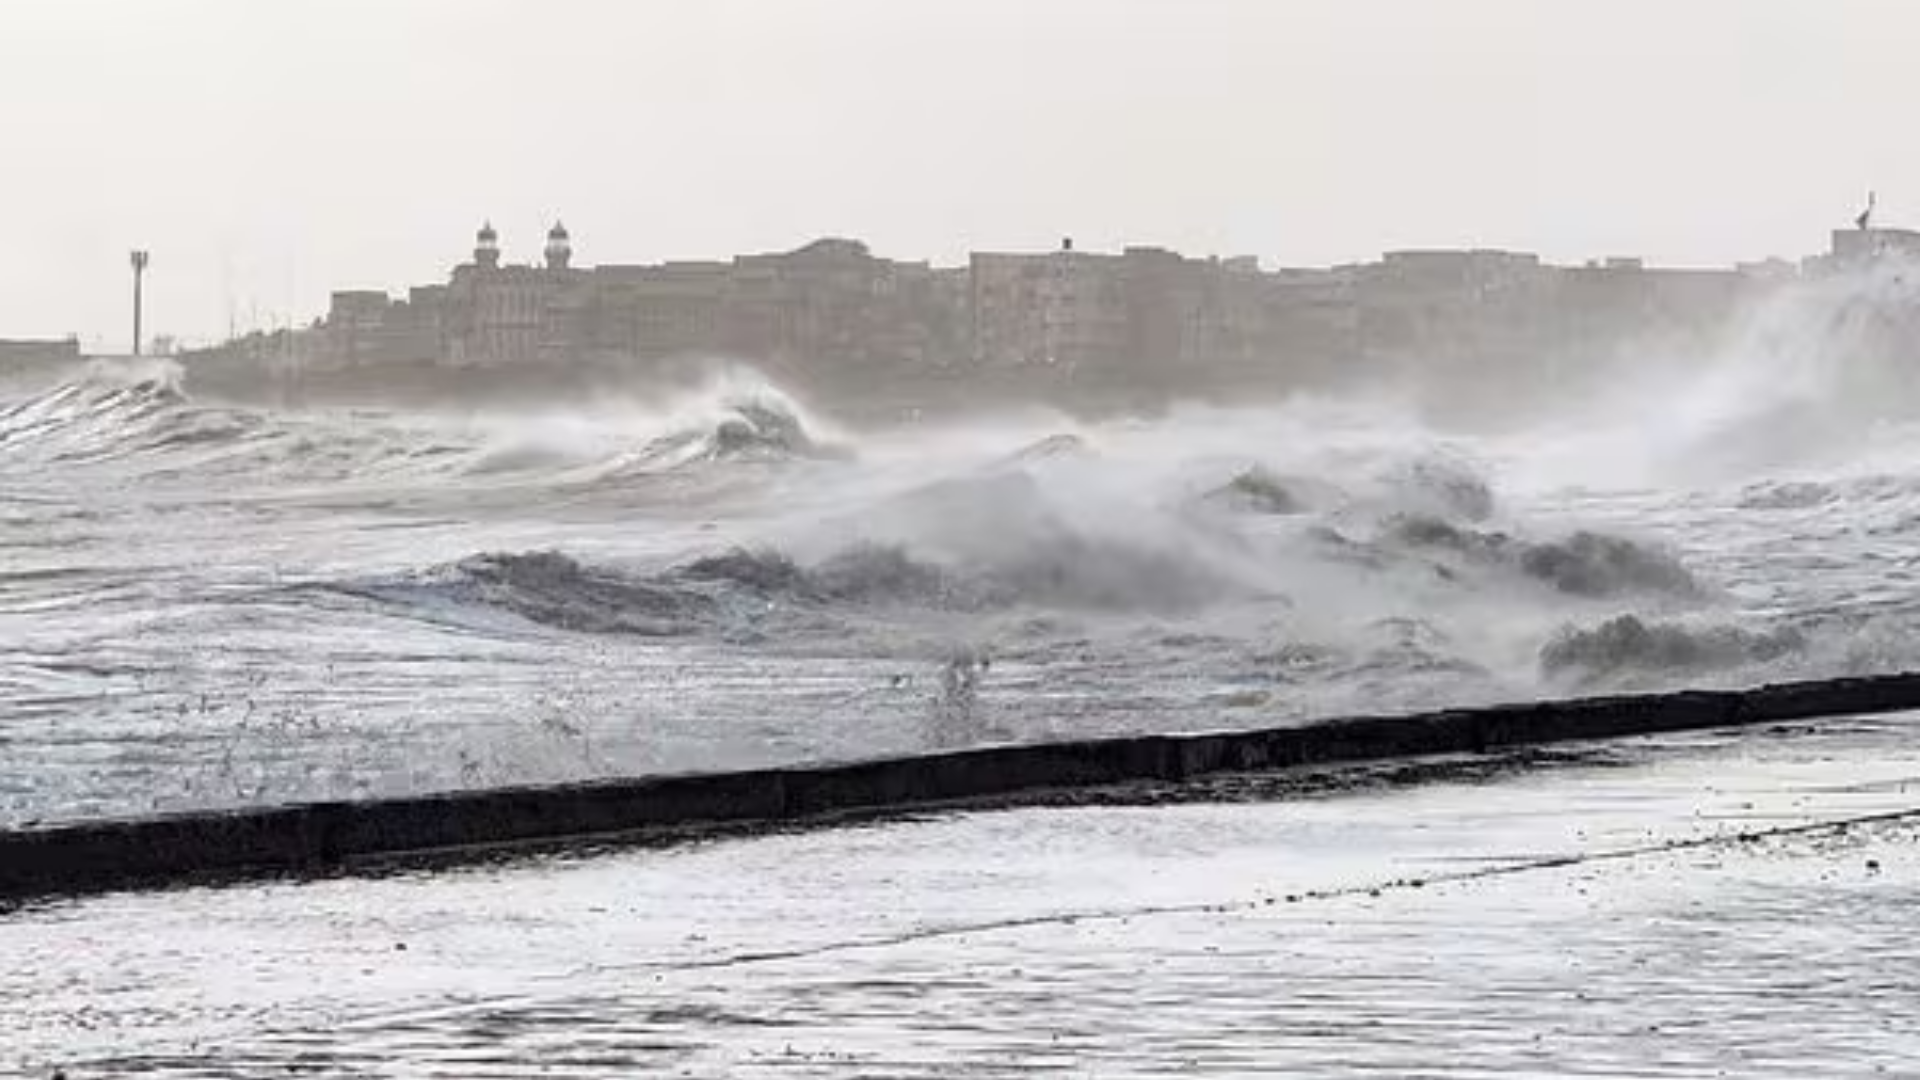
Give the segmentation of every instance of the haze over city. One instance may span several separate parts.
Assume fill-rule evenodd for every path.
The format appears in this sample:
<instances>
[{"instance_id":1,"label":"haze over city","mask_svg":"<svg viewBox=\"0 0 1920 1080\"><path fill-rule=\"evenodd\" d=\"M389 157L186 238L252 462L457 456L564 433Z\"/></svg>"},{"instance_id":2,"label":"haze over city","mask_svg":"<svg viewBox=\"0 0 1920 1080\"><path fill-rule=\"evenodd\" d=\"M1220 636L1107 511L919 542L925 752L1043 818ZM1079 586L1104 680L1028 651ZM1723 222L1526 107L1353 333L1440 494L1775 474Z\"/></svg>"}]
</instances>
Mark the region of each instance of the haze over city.
<instances>
[{"instance_id":1,"label":"haze over city","mask_svg":"<svg viewBox=\"0 0 1920 1080\"><path fill-rule=\"evenodd\" d=\"M1882 220L1903 223L1920 202L1920 145L1903 137L1920 79L1904 48L1920 29L1920 11L1896 2L1401 0L1269 3L1014 2L551 3L530 20L523 5L488 1L76 3L11 3L0 15L0 130L7 147L0 328L23 337L77 333L90 349L111 349L125 333L125 250L150 248L149 331L197 342L322 314L329 290L436 280L465 247L477 220L493 219L510 258L532 259L554 217L573 224L587 262L640 262L792 248L820 235L857 236L888 257L960 264L970 249L1044 249L1066 234L1093 250L1142 243L1298 266L1357 261L1403 246L1504 246L1567 262L1626 254L1664 265L1714 265L1815 252L1877 187Z\"/></svg>"}]
</instances>

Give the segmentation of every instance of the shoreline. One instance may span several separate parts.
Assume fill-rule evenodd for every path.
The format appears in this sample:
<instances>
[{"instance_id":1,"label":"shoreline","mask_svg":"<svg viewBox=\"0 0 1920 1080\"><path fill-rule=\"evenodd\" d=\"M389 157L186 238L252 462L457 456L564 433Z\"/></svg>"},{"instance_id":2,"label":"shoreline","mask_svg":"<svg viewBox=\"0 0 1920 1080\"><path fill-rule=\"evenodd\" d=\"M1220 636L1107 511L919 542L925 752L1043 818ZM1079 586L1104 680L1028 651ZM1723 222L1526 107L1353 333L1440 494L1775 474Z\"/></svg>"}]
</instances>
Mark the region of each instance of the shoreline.
<instances>
[{"instance_id":1,"label":"shoreline","mask_svg":"<svg viewBox=\"0 0 1920 1080\"><path fill-rule=\"evenodd\" d=\"M742 771L635 777L556 785L467 790L390 799L304 803L0 830L0 905L132 889L358 873L409 865L453 866L578 847L643 846L793 827L831 827L854 820L922 812L1058 803L1066 792L1094 793L1141 784L1186 786L1213 776L1301 773L1328 766L1374 765L1447 755L1477 755L1504 769L1529 765L1511 752L1552 744L1920 710L1920 672L1785 683L1738 691L1687 691L1493 706L1386 717L1359 717L1256 730L998 746L849 762ZM1421 783L1423 771L1415 767L1402 782Z\"/></svg>"}]
</instances>

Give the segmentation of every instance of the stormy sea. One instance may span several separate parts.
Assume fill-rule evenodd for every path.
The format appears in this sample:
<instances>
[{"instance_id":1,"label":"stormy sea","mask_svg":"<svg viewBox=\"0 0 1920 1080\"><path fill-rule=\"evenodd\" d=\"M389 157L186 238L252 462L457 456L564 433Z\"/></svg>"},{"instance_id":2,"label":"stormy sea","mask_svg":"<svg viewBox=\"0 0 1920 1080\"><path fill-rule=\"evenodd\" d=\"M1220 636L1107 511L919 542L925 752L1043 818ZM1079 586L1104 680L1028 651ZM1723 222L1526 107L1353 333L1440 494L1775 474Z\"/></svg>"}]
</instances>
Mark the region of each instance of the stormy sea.
<instances>
[{"instance_id":1,"label":"stormy sea","mask_svg":"<svg viewBox=\"0 0 1920 1080\"><path fill-rule=\"evenodd\" d=\"M1485 424L1441 423L1402 384L1093 419L1006 405L862 426L739 365L670 392L615 386L590 401L376 408L275 407L222 400L168 361L120 362L0 389L0 817L12 826L114 815L879 756L938 747L1277 725L1314 718L1681 686L1711 687L1920 668L1920 392L1878 314L1910 299L1898 275L1812 285L1772 302L1713 350L1627 352L1546 394L1489 402ZM1587 876L1516 893L1413 892L1373 883L1381 866L1450 844L1493 858L1593 847L1714 812L1746 813L1792 780L1794 814L1902 790L1917 766L1897 728L1864 727L1875 787L1828 784L1832 746L1779 742L1741 758L1747 788L1701 766L1503 789L1492 810L1459 792L1293 806L1005 814L700 848L672 857L116 899L12 922L0 936L0 996L28 1020L10 1063L93 1062L91 1075L377 1074L503 1076L537 1060L566 1075L1083 1075L1154 1075L1265 1063L1440 1070L1422 1046L1454 1045L1461 1074L1640 1062L1640 1075L1677 1075L1774 1042L1779 985L1813 948L1829 981L1871 982L1774 1073L1833 1072L1849 1047L1913 1053L1867 1004L1914 999L1912 945L1885 897L1857 912L1853 953L1793 938L1803 906L1832 903L1827 877L1748 845L1738 898L1712 897L1720 944L1702 943L1694 878L1655 868L1590 901ZM1712 1020L1671 1071L1619 1052L1690 1007ZM1240 889L1251 912L1284 898L1285 926L1242 919L1217 894ZM1227 1033L1285 1021L1289 1048ZM1713 963L1727 967L1708 999L1686 979ZM1598 1020L1582 1010L1589 991L1615 995ZM1150 933L1154 915L1190 921L1170 937ZM1305 1011L1254 1015L1281 998Z\"/></svg>"},{"instance_id":2,"label":"stormy sea","mask_svg":"<svg viewBox=\"0 0 1920 1080\"><path fill-rule=\"evenodd\" d=\"M1575 694L1896 670L1916 664L1914 549L1920 526L1920 432L1902 363L1869 347L1871 314L1901 282L1887 275L1806 290L1757 314L1719 355L1626 358L1556 401L1517 402L1509 419L1476 432L1441 428L1386 392L1080 421L1036 407L856 431L744 368L717 368L702 386L525 408L277 409L203 399L189 374L164 361L107 365L0 397L0 745L0 822L886 755L939 746L1229 727Z\"/></svg>"}]
</instances>

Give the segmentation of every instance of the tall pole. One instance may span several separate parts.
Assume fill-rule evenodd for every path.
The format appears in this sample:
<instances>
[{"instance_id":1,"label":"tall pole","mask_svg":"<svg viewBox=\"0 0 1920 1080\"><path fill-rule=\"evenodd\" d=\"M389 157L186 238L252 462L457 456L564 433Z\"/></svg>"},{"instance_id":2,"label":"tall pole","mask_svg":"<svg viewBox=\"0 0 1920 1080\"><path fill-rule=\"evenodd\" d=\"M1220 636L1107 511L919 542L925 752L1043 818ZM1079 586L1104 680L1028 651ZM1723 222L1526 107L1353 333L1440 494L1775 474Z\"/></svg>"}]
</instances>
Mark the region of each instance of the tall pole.
<instances>
[{"instance_id":1,"label":"tall pole","mask_svg":"<svg viewBox=\"0 0 1920 1080\"><path fill-rule=\"evenodd\" d=\"M142 285L144 272L149 262L149 252L142 250L133 250L130 259L133 275L133 327L132 354L138 356L142 354Z\"/></svg>"}]
</instances>

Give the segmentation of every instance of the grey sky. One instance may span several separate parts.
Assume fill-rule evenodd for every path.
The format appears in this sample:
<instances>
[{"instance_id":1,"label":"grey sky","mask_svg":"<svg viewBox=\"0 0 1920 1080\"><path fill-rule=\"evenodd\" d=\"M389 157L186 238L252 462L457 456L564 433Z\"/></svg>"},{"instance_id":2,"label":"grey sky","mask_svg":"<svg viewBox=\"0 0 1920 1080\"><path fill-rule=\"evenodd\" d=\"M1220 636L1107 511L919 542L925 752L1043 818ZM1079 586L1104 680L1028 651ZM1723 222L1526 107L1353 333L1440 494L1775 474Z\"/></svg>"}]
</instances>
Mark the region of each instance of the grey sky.
<instances>
[{"instance_id":1,"label":"grey sky","mask_svg":"<svg viewBox=\"0 0 1920 1080\"><path fill-rule=\"evenodd\" d=\"M152 248L150 329L199 339L321 311L328 289L437 280L464 254L482 217L496 221L510 260L535 258L545 224L564 216L586 264L781 249L827 233L866 238L880 254L958 262L969 248L1038 249L1070 234L1088 248L1144 242L1299 266L1362 259L1392 247L1478 244L1530 249L1560 261L1631 252L1665 263L1705 264L1814 251L1876 185L1885 216L1920 221L1919 5L1888 0L690 0L0 0L0 336L78 332L92 344L123 346L127 248Z\"/></svg>"}]
</instances>

